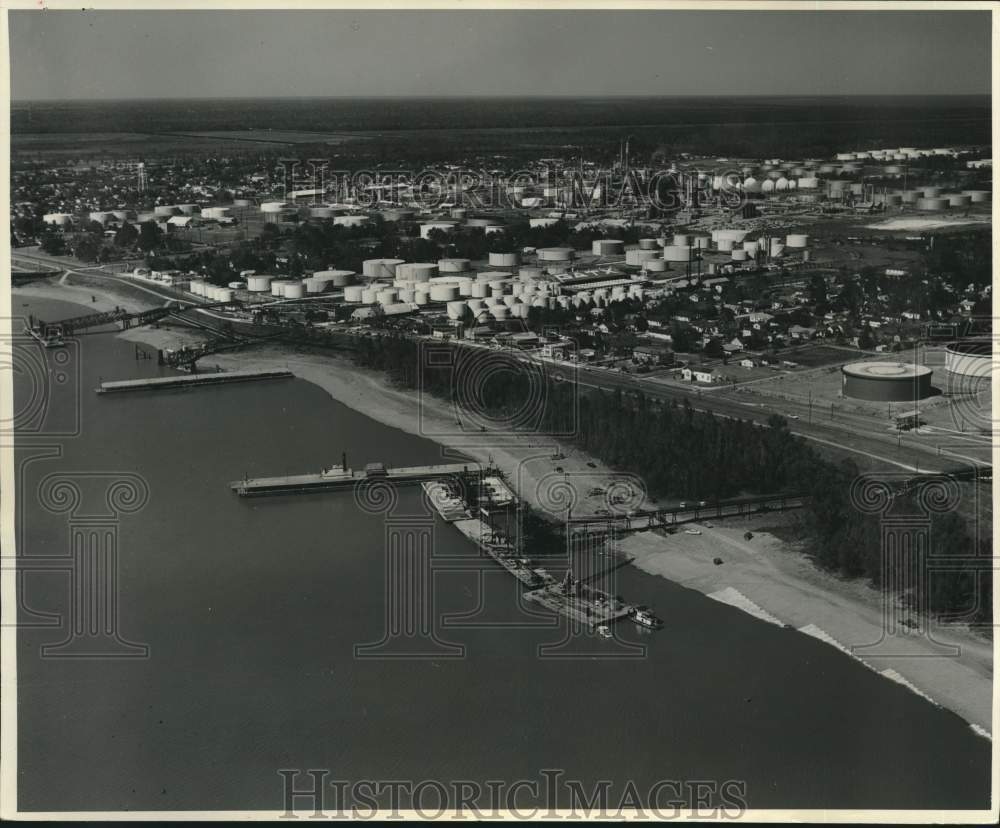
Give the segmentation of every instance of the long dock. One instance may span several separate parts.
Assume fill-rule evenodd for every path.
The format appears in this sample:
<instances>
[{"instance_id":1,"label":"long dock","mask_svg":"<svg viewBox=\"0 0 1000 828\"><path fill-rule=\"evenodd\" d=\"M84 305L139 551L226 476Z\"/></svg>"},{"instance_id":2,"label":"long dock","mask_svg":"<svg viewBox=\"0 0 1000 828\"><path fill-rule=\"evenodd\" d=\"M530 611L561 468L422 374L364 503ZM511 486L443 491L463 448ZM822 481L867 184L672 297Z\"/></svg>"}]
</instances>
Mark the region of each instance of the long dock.
<instances>
[{"instance_id":1,"label":"long dock","mask_svg":"<svg viewBox=\"0 0 1000 828\"><path fill-rule=\"evenodd\" d=\"M171 377L159 377L117 381L103 382L95 392L99 394L120 393L133 391L164 390L241 382L259 381L294 377L293 373L288 370L240 370Z\"/></svg>"},{"instance_id":2,"label":"long dock","mask_svg":"<svg viewBox=\"0 0 1000 828\"><path fill-rule=\"evenodd\" d=\"M364 481L384 481L397 485L414 484L478 471L478 466L473 463L446 464L393 468L366 469L358 471L345 468L333 468L318 473L256 478L247 478L230 483L230 488L241 497L280 494L306 493L350 488Z\"/></svg>"}]
</instances>

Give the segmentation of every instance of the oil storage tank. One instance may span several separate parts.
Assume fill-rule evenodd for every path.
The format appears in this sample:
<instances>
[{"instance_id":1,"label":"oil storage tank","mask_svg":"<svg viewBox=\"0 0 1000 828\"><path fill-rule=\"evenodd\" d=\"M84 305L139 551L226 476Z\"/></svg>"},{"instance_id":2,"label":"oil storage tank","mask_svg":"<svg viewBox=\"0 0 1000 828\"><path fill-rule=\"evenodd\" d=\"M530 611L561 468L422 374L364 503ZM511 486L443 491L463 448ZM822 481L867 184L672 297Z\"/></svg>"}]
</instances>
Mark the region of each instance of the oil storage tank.
<instances>
[{"instance_id":1,"label":"oil storage tank","mask_svg":"<svg viewBox=\"0 0 1000 828\"><path fill-rule=\"evenodd\" d=\"M992 344L989 339L951 342L945 347L945 367L953 383L960 382L961 377L990 377L992 373Z\"/></svg>"},{"instance_id":2,"label":"oil storage tank","mask_svg":"<svg viewBox=\"0 0 1000 828\"><path fill-rule=\"evenodd\" d=\"M520 261L519 253L513 252L490 252L488 255L488 262L489 266L494 267L512 268L517 267Z\"/></svg>"},{"instance_id":3,"label":"oil storage tank","mask_svg":"<svg viewBox=\"0 0 1000 828\"><path fill-rule=\"evenodd\" d=\"M940 197L929 197L925 196L917 199L916 206L918 210L944 210L949 207L949 203L948 199Z\"/></svg>"},{"instance_id":4,"label":"oil storage tank","mask_svg":"<svg viewBox=\"0 0 1000 828\"><path fill-rule=\"evenodd\" d=\"M842 396L863 400L885 402L904 402L924 399L932 394L931 384L932 370L926 366L909 363L891 362L857 362L842 367Z\"/></svg>"},{"instance_id":5,"label":"oil storage tank","mask_svg":"<svg viewBox=\"0 0 1000 828\"><path fill-rule=\"evenodd\" d=\"M574 258L575 252L573 248L567 247L549 247L547 248L541 248L537 250L537 257L539 261L556 262L568 261Z\"/></svg>"},{"instance_id":6,"label":"oil storage tank","mask_svg":"<svg viewBox=\"0 0 1000 828\"><path fill-rule=\"evenodd\" d=\"M395 278L397 266L404 264L404 260L400 259L386 258L381 258L377 259L364 260L362 271L364 276L371 279L387 279L391 280Z\"/></svg>"},{"instance_id":7,"label":"oil storage tank","mask_svg":"<svg viewBox=\"0 0 1000 828\"><path fill-rule=\"evenodd\" d=\"M264 275L253 275L248 277L247 282L247 288L249 292L260 293L265 293L270 291L272 277Z\"/></svg>"},{"instance_id":8,"label":"oil storage tank","mask_svg":"<svg viewBox=\"0 0 1000 828\"><path fill-rule=\"evenodd\" d=\"M461 273L469 271L471 267L471 263L469 259L465 258L446 258L438 261L437 265L439 273Z\"/></svg>"},{"instance_id":9,"label":"oil storage tank","mask_svg":"<svg viewBox=\"0 0 1000 828\"><path fill-rule=\"evenodd\" d=\"M625 243L620 239L594 239L590 244L590 252L596 256L621 256L625 251Z\"/></svg>"},{"instance_id":10,"label":"oil storage tank","mask_svg":"<svg viewBox=\"0 0 1000 828\"><path fill-rule=\"evenodd\" d=\"M668 262L687 262L691 259L692 253L692 247L685 245L668 245L663 248L662 253L662 258Z\"/></svg>"},{"instance_id":11,"label":"oil storage tank","mask_svg":"<svg viewBox=\"0 0 1000 828\"><path fill-rule=\"evenodd\" d=\"M313 279L331 283L335 287L342 288L353 283L355 275L355 271L333 269L331 270L318 271L312 274Z\"/></svg>"},{"instance_id":12,"label":"oil storage tank","mask_svg":"<svg viewBox=\"0 0 1000 828\"><path fill-rule=\"evenodd\" d=\"M653 259L659 258L659 250L633 249L626 251L625 265L640 266L646 262Z\"/></svg>"}]
</instances>

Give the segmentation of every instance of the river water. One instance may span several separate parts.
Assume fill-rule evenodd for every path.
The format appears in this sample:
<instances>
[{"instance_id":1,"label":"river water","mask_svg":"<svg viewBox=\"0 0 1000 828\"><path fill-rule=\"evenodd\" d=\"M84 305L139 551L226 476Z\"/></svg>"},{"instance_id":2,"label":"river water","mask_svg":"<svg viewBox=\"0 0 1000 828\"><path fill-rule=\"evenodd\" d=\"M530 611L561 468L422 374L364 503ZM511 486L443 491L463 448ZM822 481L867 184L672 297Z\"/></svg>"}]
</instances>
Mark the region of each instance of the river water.
<instances>
[{"instance_id":1,"label":"river water","mask_svg":"<svg viewBox=\"0 0 1000 828\"><path fill-rule=\"evenodd\" d=\"M300 379L173 392L96 396L100 379L155 375L155 360L135 360L135 346L107 334L94 334L59 353L19 343L14 405L24 416L17 447L20 552L24 558L21 623L41 624L71 610L68 572L43 570L45 557L66 556L70 534L97 521L118 546L118 636L149 648L147 658L70 658L73 646L42 655L41 648L66 640L68 626L24 626L19 632L19 804L22 809L282 809L281 769L326 769L339 780L540 780L543 769L557 769L586 787L608 779L616 803L630 779L643 796L659 780L733 780L745 785L745 801L754 808L987 808L990 745L961 720L807 636L752 619L744 613L632 568L618 570L615 592L655 607L666 628L650 636L620 624L613 642L575 634L518 602L516 584L450 527L427 513L419 487L401 489L396 504L358 503L351 493L240 500L226 484L242 476L306 472L337 462L345 450L353 467L378 459L401 465L442 461L440 446L375 423ZM398 548L428 543L430 574L395 592ZM15 312L53 319L82 313L80 306L15 297ZM120 478L149 491L144 505L115 500L109 513L105 491ZM55 473L76 485L83 498L72 508L40 491ZM429 617L434 636L386 637L394 618ZM40 361L47 360L48 396L33 403ZM116 654L140 652L119 643Z\"/></svg>"}]
</instances>

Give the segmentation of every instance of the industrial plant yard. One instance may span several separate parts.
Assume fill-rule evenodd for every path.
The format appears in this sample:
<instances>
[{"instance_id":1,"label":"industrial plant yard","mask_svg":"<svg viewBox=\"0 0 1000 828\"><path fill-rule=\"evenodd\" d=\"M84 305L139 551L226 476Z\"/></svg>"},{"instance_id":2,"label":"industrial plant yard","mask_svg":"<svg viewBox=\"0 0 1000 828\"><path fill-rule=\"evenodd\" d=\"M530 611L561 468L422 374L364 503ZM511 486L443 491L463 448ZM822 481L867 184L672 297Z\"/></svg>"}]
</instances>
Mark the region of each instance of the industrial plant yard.
<instances>
[{"instance_id":1,"label":"industrial plant yard","mask_svg":"<svg viewBox=\"0 0 1000 828\"><path fill-rule=\"evenodd\" d=\"M558 8L142 10L33 10L10 10L10 278L1 378L15 432L2 446L4 566L2 817L279 818L481 818L882 820L995 823L997 814L993 495L995 346L991 62L998 9L790 9Z\"/></svg>"}]
</instances>

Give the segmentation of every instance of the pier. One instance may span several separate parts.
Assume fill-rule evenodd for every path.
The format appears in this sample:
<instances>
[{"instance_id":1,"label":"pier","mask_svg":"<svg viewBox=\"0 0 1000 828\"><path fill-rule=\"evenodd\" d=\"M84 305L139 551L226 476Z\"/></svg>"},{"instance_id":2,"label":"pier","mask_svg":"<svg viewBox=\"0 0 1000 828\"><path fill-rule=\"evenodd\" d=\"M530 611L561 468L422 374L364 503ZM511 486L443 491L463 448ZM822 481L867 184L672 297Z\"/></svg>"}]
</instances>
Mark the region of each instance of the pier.
<instances>
[{"instance_id":1,"label":"pier","mask_svg":"<svg viewBox=\"0 0 1000 828\"><path fill-rule=\"evenodd\" d=\"M139 379L103 382L95 393L104 394L154 390L167 390L200 386L289 378L294 376L290 370L246 370L198 374L187 376L143 378Z\"/></svg>"},{"instance_id":2,"label":"pier","mask_svg":"<svg viewBox=\"0 0 1000 828\"><path fill-rule=\"evenodd\" d=\"M620 567L631 563L632 558L620 558L600 571L582 579L575 578L568 570L561 581L520 553L510 539L491 531L484 520L486 509L479 508L480 517L475 517L456 491L432 492L432 487L425 485L431 504L442 517L528 589L523 594L524 598L589 629L595 629L625 619L631 619L648 627L657 627L661 623L647 609L626 602L592 584ZM481 495L486 492L486 502L493 505L498 494L508 506L516 500L500 477L496 476L492 487L481 486ZM464 515L459 514L458 503L466 509ZM447 489L447 483L437 487Z\"/></svg>"},{"instance_id":3,"label":"pier","mask_svg":"<svg viewBox=\"0 0 1000 828\"><path fill-rule=\"evenodd\" d=\"M345 463L341 466L324 470L318 473L254 478L247 478L230 483L230 488L241 497L278 494L289 494L336 490L352 487L366 481L382 481L396 485L415 484L438 479L479 472L476 463L461 463L390 468L378 463L368 464L364 470L357 471L347 468Z\"/></svg>"}]
</instances>

